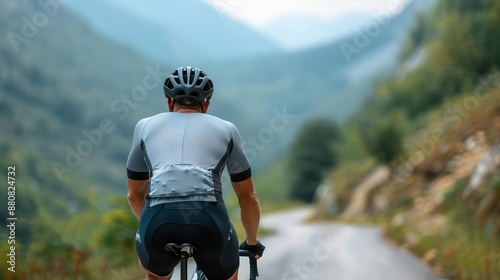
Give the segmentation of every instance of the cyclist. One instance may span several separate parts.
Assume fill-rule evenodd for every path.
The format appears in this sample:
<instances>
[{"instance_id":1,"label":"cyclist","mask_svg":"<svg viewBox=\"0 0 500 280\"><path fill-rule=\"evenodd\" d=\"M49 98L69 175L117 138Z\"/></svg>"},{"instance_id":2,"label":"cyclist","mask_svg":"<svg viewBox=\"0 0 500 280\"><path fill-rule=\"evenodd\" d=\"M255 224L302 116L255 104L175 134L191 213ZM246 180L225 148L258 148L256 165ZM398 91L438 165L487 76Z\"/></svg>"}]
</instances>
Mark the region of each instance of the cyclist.
<instances>
[{"instance_id":1,"label":"cyclist","mask_svg":"<svg viewBox=\"0 0 500 280\"><path fill-rule=\"evenodd\" d=\"M258 257L262 256L265 247L258 241L257 237L260 215L259 200L253 186L250 166L242 146L242 140L236 127L231 123L206 113L214 90L213 82L201 69L190 67L180 67L167 77L164 84L164 92L170 112L161 113L139 121L135 127L132 147L127 161L128 199L130 207L140 221L136 239L136 249L140 264L149 279L171 279L174 268L180 260L174 253L165 250L165 244L170 243L182 244L189 243L195 246L194 258L198 266L210 280L236 279L239 265L239 247L256 252ZM238 247L238 240L224 204L222 193L221 174L226 166L241 209L241 219L246 232L246 240Z\"/></svg>"}]
</instances>

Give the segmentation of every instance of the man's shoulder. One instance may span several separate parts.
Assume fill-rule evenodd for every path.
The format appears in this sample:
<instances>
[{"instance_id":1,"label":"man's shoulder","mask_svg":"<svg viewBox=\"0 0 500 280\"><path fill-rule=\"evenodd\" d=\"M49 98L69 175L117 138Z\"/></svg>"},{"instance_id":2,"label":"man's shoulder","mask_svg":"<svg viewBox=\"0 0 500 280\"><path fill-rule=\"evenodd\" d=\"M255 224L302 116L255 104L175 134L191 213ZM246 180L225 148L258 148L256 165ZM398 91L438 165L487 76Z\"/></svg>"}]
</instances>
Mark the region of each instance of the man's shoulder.
<instances>
[{"instance_id":1,"label":"man's shoulder","mask_svg":"<svg viewBox=\"0 0 500 280\"><path fill-rule=\"evenodd\" d=\"M196 114L199 116L203 118L209 119L214 121L225 122L225 120L219 117L214 115L208 114L204 113L206 114Z\"/></svg>"},{"instance_id":2,"label":"man's shoulder","mask_svg":"<svg viewBox=\"0 0 500 280\"><path fill-rule=\"evenodd\" d=\"M154 115L140 119L135 126L144 128L146 125L148 123L153 120L165 117L166 116L162 116L166 113L161 113Z\"/></svg>"},{"instance_id":3,"label":"man's shoulder","mask_svg":"<svg viewBox=\"0 0 500 280\"><path fill-rule=\"evenodd\" d=\"M218 122L225 125L226 126L232 129L236 127L235 126L232 122L229 121L216 116L207 114L202 114L208 119L210 119L214 121L214 122Z\"/></svg>"},{"instance_id":4,"label":"man's shoulder","mask_svg":"<svg viewBox=\"0 0 500 280\"><path fill-rule=\"evenodd\" d=\"M142 119L138 122L147 122L151 120L153 120L167 118L170 116L173 116L172 113L168 112L162 112L164 113L159 113Z\"/></svg>"}]
</instances>

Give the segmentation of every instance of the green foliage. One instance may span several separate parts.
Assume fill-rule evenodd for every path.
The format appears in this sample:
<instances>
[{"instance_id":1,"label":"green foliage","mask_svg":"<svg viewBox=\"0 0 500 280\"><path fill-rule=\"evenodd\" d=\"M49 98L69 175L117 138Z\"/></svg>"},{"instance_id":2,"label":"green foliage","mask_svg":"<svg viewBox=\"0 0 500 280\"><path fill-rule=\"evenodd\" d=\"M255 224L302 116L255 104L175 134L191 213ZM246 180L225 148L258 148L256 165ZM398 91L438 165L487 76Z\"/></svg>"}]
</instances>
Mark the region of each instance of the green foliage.
<instances>
[{"instance_id":1,"label":"green foliage","mask_svg":"<svg viewBox=\"0 0 500 280\"><path fill-rule=\"evenodd\" d=\"M416 67L404 71L381 83L373 96L365 105L361 113L350 119L341 128L342 139L336 146L342 161L358 160L368 155L374 157L381 163L391 163L402 151L404 142L425 125L424 116L442 104L464 94L473 93L477 85L482 82L487 74L493 72L500 67L500 57L497 49L500 41L500 0L488 1L441 1L433 12L425 16L418 14L416 25L408 36L409 47L402 51L402 57L407 58L421 45L425 48L425 58Z\"/></svg>"},{"instance_id":2,"label":"green foliage","mask_svg":"<svg viewBox=\"0 0 500 280\"><path fill-rule=\"evenodd\" d=\"M435 267L437 272L447 279L495 279L495 277L500 271L500 266L495 259L498 253L498 239L494 236L479 230L468 222L454 223L447 224L435 232L430 233L428 229L419 229L412 226L412 221L399 227L389 227L386 233L391 239L396 240L401 244L407 243L405 236L412 235L420 241L407 247L421 257L432 250L437 254L432 258L427 262L433 267ZM477 278L472 278L473 274Z\"/></svg>"},{"instance_id":3,"label":"green foliage","mask_svg":"<svg viewBox=\"0 0 500 280\"><path fill-rule=\"evenodd\" d=\"M473 91L472 85L477 84L483 76L500 66L500 56L497 50L500 40L500 6L499 1L440 1L432 16L424 17L419 15L417 24L409 36L409 50L403 51L402 56L407 58L416 47L419 41L425 45L425 58L420 65L397 76L384 83L377 92L375 101L369 106L381 107L380 116L394 109L402 110L410 119L414 119L434 108L450 97L461 94L465 91Z\"/></svg>"},{"instance_id":4,"label":"green foliage","mask_svg":"<svg viewBox=\"0 0 500 280\"><path fill-rule=\"evenodd\" d=\"M500 189L500 175L495 175L491 180L488 185L488 189L495 191Z\"/></svg>"},{"instance_id":5,"label":"green foliage","mask_svg":"<svg viewBox=\"0 0 500 280\"><path fill-rule=\"evenodd\" d=\"M328 120L320 119L314 119L303 124L296 137L291 147L289 158L289 173L291 193L291 198L306 201L312 201L314 194L317 187L321 182L325 172L334 167L337 162L337 157L334 152L333 144L338 138L338 129L337 125Z\"/></svg>"},{"instance_id":6,"label":"green foliage","mask_svg":"<svg viewBox=\"0 0 500 280\"><path fill-rule=\"evenodd\" d=\"M359 127L358 121L356 119L352 119L347 121L344 125L340 127L339 138L338 142L333 143L333 148L336 155L338 156L339 162L347 162L359 160L364 160L370 156L365 149L365 145L361 136L362 135L362 131Z\"/></svg>"},{"instance_id":7,"label":"green foliage","mask_svg":"<svg viewBox=\"0 0 500 280\"><path fill-rule=\"evenodd\" d=\"M96 233L95 238L96 244L99 250L108 261L108 263L114 267L122 267L127 265L135 256L135 234L138 228L138 220L133 214L129 206L126 198L113 198L112 200L115 206L115 210L107 213L102 217L102 228Z\"/></svg>"},{"instance_id":8,"label":"green foliage","mask_svg":"<svg viewBox=\"0 0 500 280\"><path fill-rule=\"evenodd\" d=\"M422 221L409 220L398 226L390 225L387 229L387 233L392 239L396 240L401 244L409 243L409 249L422 257L432 250L436 252L436 256L427 260L431 266L439 268L439 272L444 276L451 279L466 279L473 274L481 276L477 279L489 279L500 272L500 264L494 260L498 250L498 215L493 208L489 214L489 228L478 225L477 212L481 207L481 202L490 197L495 197L491 186L498 183L498 178L493 177L490 181L483 184L467 198L462 197L471 177L457 178L452 187L444 196L444 200L439 210L434 213L433 217L443 215L447 221L434 226L422 227L415 226L415 224L423 224ZM408 236L411 236L419 242L409 242Z\"/></svg>"},{"instance_id":9,"label":"green foliage","mask_svg":"<svg viewBox=\"0 0 500 280\"><path fill-rule=\"evenodd\" d=\"M453 187L447 192L444 195L443 207L446 209L451 209L459 205L461 198L461 196L467 184L467 180L460 178L455 181Z\"/></svg>"},{"instance_id":10,"label":"green foliage","mask_svg":"<svg viewBox=\"0 0 500 280\"><path fill-rule=\"evenodd\" d=\"M402 143L404 134L402 121L404 121L402 113L392 112L382 119L377 120L368 125L368 124L359 128L366 150L379 162L383 164L390 164L396 157L400 155L403 149Z\"/></svg>"},{"instance_id":11,"label":"green foliage","mask_svg":"<svg viewBox=\"0 0 500 280\"><path fill-rule=\"evenodd\" d=\"M261 206L268 204L284 203L289 201L289 197L287 185L285 181L281 178L286 178L287 171L287 167L284 161L282 161L272 165L268 167L266 172L261 172L254 178L254 182L255 188L261 202Z\"/></svg>"},{"instance_id":12,"label":"green foliage","mask_svg":"<svg viewBox=\"0 0 500 280\"><path fill-rule=\"evenodd\" d=\"M46 264L50 264L57 258L64 258L66 251L68 245L63 242L60 233L56 229L51 227L44 222L48 219L42 212L40 215L40 220L36 222L32 225L34 233L33 242L30 243L30 253L33 258L39 259Z\"/></svg>"},{"instance_id":13,"label":"green foliage","mask_svg":"<svg viewBox=\"0 0 500 280\"><path fill-rule=\"evenodd\" d=\"M500 199L500 193L494 186L498 186L498 172L485 177L483 182L471 192L467 187L470 183L472 174L468 174L463 177L461 172L455 172L448 174L443 171L438 179L431 183L433 193L437 186L446 187L448 183L439 184L447 179L454 178L454 182L443 195L443 200L429 213L419 219L415 218L406 220L400 225L391 224L387 227L389 235L419 256L426 256L427 262L438 269L446 278L455 279L475 279L470 277L475 274L480 279L494 278L500 271L499 263L494 261L496 252L498 252L498 234L500 227L498 216L498 203ZM494 142L498 133L495 128L494 120L498 114L499 99L496 90L478 106L479 110L473 112L462 119L461 125L453 129L447 128L445 134L456 136L443 138L443 142L452 147L466 139L466 137L475 131L484 131L486 139L490 139ZM414 213L419 211L415 206L415 202L426 197L421 195L427 193L420 177L415 174L404 181L404 185L394 187L392 196L401 202L392 204L391 210L402 212L411 211L410 217L419 217ZM433 162L431 160L450 162L455 155L459 155L463 152L457 151L446 154L436 153L425 160ZM433 117L428 117L429 123L425 130L436 126L440 122ZM444 104L441 109L437 108L436 112L441 113L449 104ZM460 99L456 99L452 104L457 104L468 96L464 96ZM405 199L410 199L410 204L406 205L400 203ZM469 158L463 162L471 163ZM388 213L389 218L394 216Z\"/></svg>"},{"instance_id":14,"label":"green foliage","mask_svg":"<svg viewBox=\"0 0 500 280\"><path fill-rule=\"evenodd\" d=\"M479 10L483 10L487 5L489 5L497 0L461 0L457 1L451 0L441 0L435 9L441 14L452 12L457 12L461 14L465 14L470 12L474 12Z\"/></svg>"}]
</instances>

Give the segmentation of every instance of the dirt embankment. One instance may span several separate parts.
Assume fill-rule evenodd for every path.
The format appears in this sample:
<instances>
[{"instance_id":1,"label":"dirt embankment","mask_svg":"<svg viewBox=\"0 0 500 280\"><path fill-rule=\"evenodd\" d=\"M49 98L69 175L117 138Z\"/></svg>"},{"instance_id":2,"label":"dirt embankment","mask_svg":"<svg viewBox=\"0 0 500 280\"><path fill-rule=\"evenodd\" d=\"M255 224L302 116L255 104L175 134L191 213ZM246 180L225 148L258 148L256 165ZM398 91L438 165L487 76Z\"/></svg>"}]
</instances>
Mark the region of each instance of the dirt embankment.
<instances>
[{"instance_id":1,"label":"dirt embankment","mask_svg":"<svg viewBox=\"0 0 500 280\"><path fill-rule=\"evenodd\" d=\"M411 252L420 257L441 274L451 279L470 279L474 275L481 275L479 279L493 279L500 276L500 249L499 245L500 237L500 89L496 89L474 109L456 115L454 123L438 117L429 121L428 126L417 134L409 147L404 161L394 165L391 169L384 167L371 168L351 189L353 190L342 208L338 202L334 218L346 221L375 222L385 224L388 237L398 246ZM333 197L341 195L335 193L335 177L330 193ZM344 187L342 194L344 199L346 191ZM335 199L328 199L335 204ZM323 205L319 210L327 208Z\"/></svg>"}]
</instances>

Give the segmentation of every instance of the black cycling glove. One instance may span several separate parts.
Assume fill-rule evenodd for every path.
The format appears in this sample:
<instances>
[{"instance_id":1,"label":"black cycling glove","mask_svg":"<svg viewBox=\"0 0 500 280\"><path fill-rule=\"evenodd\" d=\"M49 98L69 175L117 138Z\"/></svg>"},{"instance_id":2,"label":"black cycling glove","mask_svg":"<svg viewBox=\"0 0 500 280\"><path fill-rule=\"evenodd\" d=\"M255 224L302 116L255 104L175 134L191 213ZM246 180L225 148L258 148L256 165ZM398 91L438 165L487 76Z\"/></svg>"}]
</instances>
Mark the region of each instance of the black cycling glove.
<instances>
[{"instance_id":1,"label":"black cycling glove","mask_svg":"<svg viewBox=\"0 0 500 280\"><path fill-rule=\"evenodd\" d=\"M243 250L246 250L254 252L257 255L261 257L262 257L265 248L264 244L263 246L259 240L256 245L248 245L246 239L245 241L241 243L239 248Z\"/></svg>"}]
</instances>

